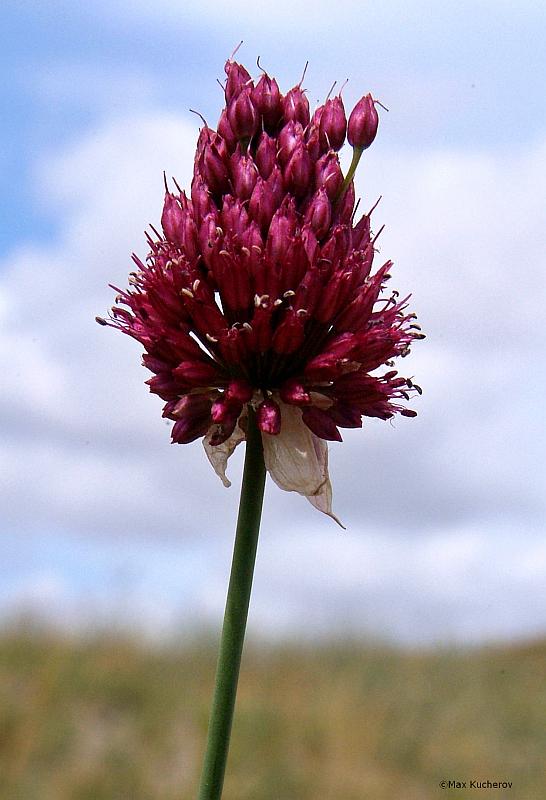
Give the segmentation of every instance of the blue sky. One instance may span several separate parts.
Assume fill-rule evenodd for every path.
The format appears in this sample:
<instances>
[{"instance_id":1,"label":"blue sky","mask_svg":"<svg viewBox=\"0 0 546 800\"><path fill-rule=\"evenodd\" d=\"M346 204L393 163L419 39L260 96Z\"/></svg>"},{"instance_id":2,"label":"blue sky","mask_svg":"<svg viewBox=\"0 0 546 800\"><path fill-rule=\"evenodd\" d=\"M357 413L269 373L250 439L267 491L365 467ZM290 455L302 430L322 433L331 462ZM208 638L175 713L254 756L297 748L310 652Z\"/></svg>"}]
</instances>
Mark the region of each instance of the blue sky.
<instances>
[{"instance_id":1,"label":"blue sky","mask_svg":"<svg viewBox=\"0 0 546 800\"><path fill-rule=\"evenodd\" d=\"M330 3L214 3L107 3L100 0L81 8L70 2L9 2L3 6L1 169L3 180L0 238L0 350L8 367L1 405L1 497L6 509L0 610L37 609L58 622L76 625L115 617L156 630L197 617L209 624L221 615L236 506L239 460L230 465L235 487L226 492L209 469L199 445L172 448L156 402L146 394L136 346L91 321L111 303L107 282L125 282L131 250L144 253L142 229L160 216L163 168L187 185L199 122L187 109L196 108L213 124L220 112L223 62L241 38L240 59L252 69L257 56L285 90L299 81L306 59L310 62L305 82L312 104L323 99L334 80L350 80L343 92L347 108L369 89L386 104L378 138L359 171L357 187L367 208L382 194L376 225L386 223L381 252L394 260L397 288L411 292L429 340L412 354L412 369L425 389L417 418L351 432L331 456L336 510L350 529L342 536L300 499L270 487L253 604L255 629L267 633L369 631L405 642L439 640L477 641L546 631L546 572L542 347L537 332L544 317L544 182L546 167L546 107L544 96L546 12L542 3L358 3L340 0L333 17Z\"/></svg>"}]
</instances>

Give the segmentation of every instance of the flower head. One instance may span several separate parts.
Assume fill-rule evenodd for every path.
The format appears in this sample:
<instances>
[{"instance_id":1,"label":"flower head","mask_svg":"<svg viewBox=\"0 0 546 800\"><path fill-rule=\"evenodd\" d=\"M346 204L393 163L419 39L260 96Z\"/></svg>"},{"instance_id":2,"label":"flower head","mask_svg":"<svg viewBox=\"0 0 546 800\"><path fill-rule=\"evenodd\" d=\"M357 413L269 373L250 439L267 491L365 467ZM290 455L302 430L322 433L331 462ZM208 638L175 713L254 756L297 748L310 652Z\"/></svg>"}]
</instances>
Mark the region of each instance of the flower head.
<instances>
[{"instance_id":1,"label":"flower head","mask_svg":"<svg viewBox=\"0 0 546 800\"><path fill-rule=\"evenodd\" d=\"M306 495L317 508L333 516L327 462L327 440L341 440L340 428L361 428L363 417L415 416L402 403L417 386L392 369L392 359L406 355L413 340L422 336L406 303L396 292L382 297L392 264L388 261L373 271L375 248L368 213L355 222L355 196L351 170L344 180L338 156L346 135L359 153L374 140L378 117L370 94L356 105L347 123L341 97L329 100L310 116L308 99L299 84L283 96L276 81L264 73L255 85L245 68L231 60L226 63L225 107L215 131L205 124L198 138L190 196L166 189L160 234L148 235L149 253L145 261L133 256L136 267L127 290L120 290L108 321L97 319L136 338L144 347L143 363L154 375L145 383L165 401L163 416L173 421L172 442L185 444L203 436L207 456L226 485L225 464L236 445L244 439L249 404L253 407L263 440L266 466L279 487Z\"/></svg>"}]
</instances>

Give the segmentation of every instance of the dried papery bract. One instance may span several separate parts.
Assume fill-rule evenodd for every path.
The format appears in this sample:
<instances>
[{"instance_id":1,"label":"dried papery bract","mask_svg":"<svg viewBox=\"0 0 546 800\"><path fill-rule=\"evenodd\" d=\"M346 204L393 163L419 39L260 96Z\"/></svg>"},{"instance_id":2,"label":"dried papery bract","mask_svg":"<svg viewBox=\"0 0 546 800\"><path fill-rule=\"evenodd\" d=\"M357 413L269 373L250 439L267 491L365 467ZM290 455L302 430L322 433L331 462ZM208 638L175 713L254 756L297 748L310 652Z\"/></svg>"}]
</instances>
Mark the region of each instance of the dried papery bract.
<instances>
[{"instance_id":1,"label":"dried papery bract","mask_svg":"<svg viewBox=\"0 0 546 800\"><path fill-rule=\"evenodd\" d=\"M328 100L311 115L305 90L298 83L283 96L275 79L263 72L255 83L244 66L230 59L226 64L225 102L216 131L204 124L198 140L190 195L167 190L161 219L162 233L148 237L150 250L145 262L138 259L127 290L120 290L108 323L137 339L145 348L144 364L153 374L148 387L165 401L163 416L173 421L172 441L181 444L201 437L211 463L224 481L227 457L244 437L248 406L255 410L268 470L279 487L306 495L320 510L332 515L326 441L341 441L340 429L361 427L363 418L415 414L404 406L416 386L391 368L393 359L407 354L414 339L422 337L404 298L383 293L390 277L391 261L374 270L375 248L368 214L354 220L355 193L352 178L362 152L371 145L377 133L378 115L374 98L368 93L355 105L347 121L341 95ZM350 173L344 178L337 155L347 138L355 150ZM297 444L299 456L290 455Z\"/></svg>"}]
</instances>

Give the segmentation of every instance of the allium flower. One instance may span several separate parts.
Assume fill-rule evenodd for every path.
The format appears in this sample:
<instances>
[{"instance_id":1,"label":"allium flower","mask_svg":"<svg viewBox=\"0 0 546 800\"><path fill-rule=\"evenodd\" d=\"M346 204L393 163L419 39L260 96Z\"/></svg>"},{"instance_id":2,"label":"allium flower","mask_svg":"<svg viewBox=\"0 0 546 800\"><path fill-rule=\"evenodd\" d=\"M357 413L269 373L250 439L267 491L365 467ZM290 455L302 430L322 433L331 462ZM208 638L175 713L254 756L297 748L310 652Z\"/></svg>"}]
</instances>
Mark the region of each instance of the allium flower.
<instances>
[{"instance_id":1,"label":"allium flower","mask_svg":"<svg viewBox=\"0 0 546 800\"><path fill-rule=\"evenodd\" d=\"M153 374L146 384L165 401L163 416L173 421L172 442L185 444L203 436L206 454L226 486L226 460L244 438L248 404L253 406L262 435L265 463L272 478L281 488L305 495L318 509L332 516L327 440L341 440L340 428L361 428L363 416L387 419L398 413L412 417L416 413L400 404L416 386L392 369L392 358L406 355L413 339L422 337L404 298L380 296L390 276L390 260L373 272L375 249L368 213L355 224L355 195L352 177L360 154L375 138L379 118L371 94L360 99L347 122L341 95L327 102L310 115L308 99L299 84L283 96L276 81L264 73L255 84L243 66L231 60L226 63L225 104L216 131L204 124L198 139L190 197L167 189L161 221L163 233L147 237L150 250L145 262L133 255L137 270L131 274L129 290L120 290L107 323L137 339L146 348L143 363ZM353 164L344 180L337 154L347 136L354 149Z\"/></svg>"}]
</instances>

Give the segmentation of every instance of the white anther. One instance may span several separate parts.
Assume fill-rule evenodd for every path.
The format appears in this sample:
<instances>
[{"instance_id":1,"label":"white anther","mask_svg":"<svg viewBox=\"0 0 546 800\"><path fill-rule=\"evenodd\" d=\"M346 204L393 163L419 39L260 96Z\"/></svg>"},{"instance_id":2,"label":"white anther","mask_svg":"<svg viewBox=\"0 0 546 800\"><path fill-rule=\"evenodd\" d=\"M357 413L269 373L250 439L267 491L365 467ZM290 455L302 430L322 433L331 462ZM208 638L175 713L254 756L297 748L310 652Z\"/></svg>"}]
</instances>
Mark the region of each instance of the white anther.
<instances>
[{"instance_id":1,"label":"white anther","mask_svg":"<svg viewBox=\"0 0 546 800\"><path fill-rule=\"evenodd\" d=\"M191 290L187 288L183 288L180 293L192 299L194 298L194 296Z\"/></svg>"},{"instance_id":2,"label":"white anther","mask_svg":"<svg viewBox=\"0 0 546 800\"><path fill-rule=\"evenodd\" d=\"M261 296L260 296L256 294L254 298L254 303L256 307L259 307L266 308L268 304L270 298L269 295L265 294Z\"/></svg>"},{"instance_id":3,"label":"white anther","mask_svg":"<svg viewBox=\"0 0 546 800\"><path fill-rule=\"evenodd\" d=\"M197 292L198 288L200 284L200 279L197 279L193 282L192 289L194 293Z\"/></svg>"},{"instance_id":4,"label":"white anther","mask_svg":"<svg viewBox=\"0 0 546 800\"><path fill-rule=\"evenodd\" d=\"M207 340L213 343L217 343L218 341L218 339L208 333L206 333L205 336Z\"/></svg>"}]
</instances>

